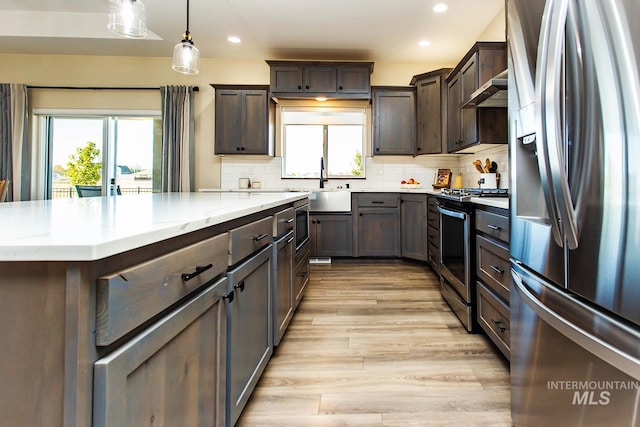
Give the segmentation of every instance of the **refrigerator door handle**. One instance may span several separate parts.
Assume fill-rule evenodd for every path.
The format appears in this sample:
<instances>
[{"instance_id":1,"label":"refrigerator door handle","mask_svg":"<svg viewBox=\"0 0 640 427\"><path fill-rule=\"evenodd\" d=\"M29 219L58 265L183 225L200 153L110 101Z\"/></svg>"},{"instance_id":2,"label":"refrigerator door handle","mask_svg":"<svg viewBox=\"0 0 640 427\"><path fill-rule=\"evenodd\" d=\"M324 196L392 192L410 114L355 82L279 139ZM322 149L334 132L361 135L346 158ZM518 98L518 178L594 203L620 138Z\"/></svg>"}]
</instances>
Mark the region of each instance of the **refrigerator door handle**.
<instances>
[{"instance_id":1,"label":"refrigerator door handle","mask_svg":"<svg viewBox=\"0 0 640 427\"><path fill-rule=\"evenodd\" d=\"M568 338L585 349L628 375L640 381L640 355L636 344L640 338L639 334L626 326L615 320L595 311L590 307L550 286L546 286L536 279L530 276L523 279L526 273L521 275L514 266L511 271L514 286L518 297L522 299L541 319ZM590 325L602 335L607 335L606 340L577 325L577 322ZM572 322L557 313L569 313L576 322ZM555 306L565 306L561 308L551 308L544 302L551 302ZM528 286L532 286L539 290L530 291ZM544 293L540 299L534 293Z\"/></svg>"},{"instance_id":2,"label":"refrigerator door handle","mask_svg":"<svg viewBox=\"0 0 640 427\"><path fill-rule=\"evenodd\" d=\"M551 230L554 240L558 246L564 247L564 240L558 205L553 187L554 186L551 155L557 156L557 141L562 135L555 105L558 100L553 94L559 94L561 81L559 75L562 47L560 34L566 21L567 0L548 0L543 13L538 47L535 91L536 140L538 167L544 196L551 225ZM550 144L554 149L550 150ZM556 159L553 164L557 163Z\"/></svg>"}]
</instances>

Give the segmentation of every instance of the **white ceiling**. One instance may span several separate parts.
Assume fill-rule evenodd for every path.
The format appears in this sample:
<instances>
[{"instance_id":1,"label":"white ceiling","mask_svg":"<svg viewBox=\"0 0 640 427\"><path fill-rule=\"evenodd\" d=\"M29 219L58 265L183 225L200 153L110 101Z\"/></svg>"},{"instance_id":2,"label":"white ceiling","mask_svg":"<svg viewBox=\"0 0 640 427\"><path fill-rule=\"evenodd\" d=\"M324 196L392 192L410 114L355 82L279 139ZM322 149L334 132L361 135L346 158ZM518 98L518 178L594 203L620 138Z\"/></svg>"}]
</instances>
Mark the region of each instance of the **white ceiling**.
<instances>
[{"instance_id":1,"label":"white ceiling","mask_svg":"<svg viewBox=\"0 0 640 427\"><path fill-rule=\"evenodd\" d=\"M314 59L388 61L452 64L460 59L504 6L504 0L190 0L190 31L203 58ZM158 56L163 57L172 55L174 45L180 41L186 25L186 0L142 0L146 8L149 37L137 40L121 38L110 33L106 28L108 0L0 0L0 52L7 53ZM444 14L435 14L431 7L440 2L448 3L450 9ZM242 38L241 44L230 44L226 38L232 35ZM418 42L425 39L431 42L430 47L419 47Z\"/></svg>"}]
</instances>

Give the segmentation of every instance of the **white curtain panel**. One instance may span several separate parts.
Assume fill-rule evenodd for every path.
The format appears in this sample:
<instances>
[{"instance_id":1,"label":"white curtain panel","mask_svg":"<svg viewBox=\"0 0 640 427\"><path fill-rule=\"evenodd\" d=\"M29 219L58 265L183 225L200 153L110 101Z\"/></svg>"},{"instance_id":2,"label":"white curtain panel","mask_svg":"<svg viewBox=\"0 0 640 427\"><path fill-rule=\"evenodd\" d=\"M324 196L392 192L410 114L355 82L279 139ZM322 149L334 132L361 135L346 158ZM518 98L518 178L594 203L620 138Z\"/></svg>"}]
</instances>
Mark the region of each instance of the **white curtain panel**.
<instances>
[{"instance_id":1,"label":"white curtain panel","mask_svg":"<svg viewBox=\"0 0 640 427\"><path fill-rule=\"evenodd\" d=\"M162 102L163 139L162 162L162 192L189 192L194 191L194 132L193 99L194 88L190 86L161 86Z\"/></svg>"}]
</instances>

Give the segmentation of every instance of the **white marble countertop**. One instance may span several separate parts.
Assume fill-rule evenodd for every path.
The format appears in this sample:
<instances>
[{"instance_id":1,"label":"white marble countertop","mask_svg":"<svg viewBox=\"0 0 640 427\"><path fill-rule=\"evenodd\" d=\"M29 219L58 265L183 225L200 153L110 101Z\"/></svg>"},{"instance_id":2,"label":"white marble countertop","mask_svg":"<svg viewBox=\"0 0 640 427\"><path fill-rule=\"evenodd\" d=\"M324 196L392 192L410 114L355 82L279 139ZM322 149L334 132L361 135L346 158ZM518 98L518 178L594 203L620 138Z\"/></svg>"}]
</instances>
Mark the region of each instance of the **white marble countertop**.
<instances>
[{"instance_id":1,"label":"white marble countertop","mask_svg":"<svg viewBox=\"0 0 640 427\"><path fill-rule=\"evenodd\" d=\"M200 189L201 192L211 192L215 193L226 192L246 193L257 192L279 192L306 191L310 192L321 191L348 191L357 193L360 192L383 192L423 194L437 195L441 193L440 189L434 189L429 186L420 188L406 188L398 187L397 189L391 188L343 188L339 189L335 188L313 189L294 189L272 190L232 189L227 190L223 189ZM496 207L505 209L509 209L509 197L473 197L469 200L475 204Z\"/></svg>"},{"instance_id":2,"label":"white marble countertop","mask_svg":"<svg viewBox=\"0 0 640 427\"><path fill-rule=\"evenodd\" d=\"M509 209L509 197L473 197L469 200L475 204L489 206L506 209Z\"/></svg>"},{"instance_id":3,"label":"white marble countertop","mask_svg":"<svg viewBox=\"0 0 640 427\"><path fill-rule=\"evenodd\" d=\"M429 194L435 195L440 193L440 189L436 190L430 187L412 188L404 188L400 187L396 188L352 188L325 188L303 189L289 188L277 190L278 189L200 189L197 191L204 192L282 192L311 192L324 191L328 192L339 191L347 191L356 193L369 192L406 193Z\"/></svg>"},{"instance_id":4,"label":"white marble countertop","mask_svg":"<svg viewBox=\"0 0 640 427\"><path fill-rule=\"evenodd\" d=\"M167 193L19 202L0 203L0 261L84 261L95 260L218 224L307 197L309 193L280 192L276 193L223 193Z\"/></svg>"}]
</instances>

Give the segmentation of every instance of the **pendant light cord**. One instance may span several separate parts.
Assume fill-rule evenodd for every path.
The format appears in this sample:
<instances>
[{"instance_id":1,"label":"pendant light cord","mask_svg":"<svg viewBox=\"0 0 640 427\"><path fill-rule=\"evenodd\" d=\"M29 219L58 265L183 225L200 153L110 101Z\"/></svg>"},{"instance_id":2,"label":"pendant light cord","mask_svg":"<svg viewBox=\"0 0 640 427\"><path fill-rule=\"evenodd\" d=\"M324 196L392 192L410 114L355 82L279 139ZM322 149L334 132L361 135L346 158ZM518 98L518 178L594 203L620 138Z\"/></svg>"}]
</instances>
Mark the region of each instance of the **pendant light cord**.
<instances>
[{"instance_id":1,"label":"pendant light cord","mask_svg":"<svg viewBox=\"0 0 640 427\"><path fill-rule=\"evenodd\" d=\"M187 9L186 12L186 26L185 39L184 41L192 42L191 40L191 36L189 30L189 22L190 8L190 4L189 0L186 0Z\"/></svg>"}]
</instances>

